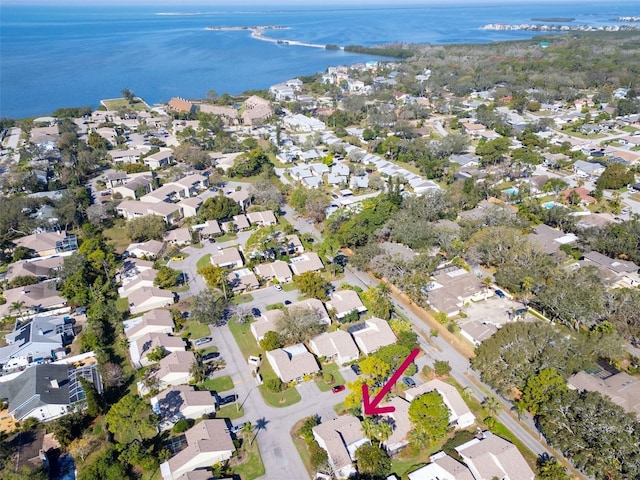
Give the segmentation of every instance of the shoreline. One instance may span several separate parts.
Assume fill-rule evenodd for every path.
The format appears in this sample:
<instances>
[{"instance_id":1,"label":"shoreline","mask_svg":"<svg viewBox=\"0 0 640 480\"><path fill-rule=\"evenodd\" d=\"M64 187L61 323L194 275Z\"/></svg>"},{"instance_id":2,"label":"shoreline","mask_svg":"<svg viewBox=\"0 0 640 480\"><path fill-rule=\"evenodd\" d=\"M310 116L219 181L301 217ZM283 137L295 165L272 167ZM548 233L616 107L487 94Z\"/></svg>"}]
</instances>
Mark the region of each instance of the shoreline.
<instances>
[{"instance_id":1,"label":"shoreline","mask_svg":"<svg viewBox=\"0 0 640 480\"><path fill-rule=\"evenodd\" d=\"M299 41L286 39L277 39L263 35L263 32L267 30L282 30L289 29L290 27L275 25L266 25L264 26L239 26L217 27L206 27L205 30L216 31L251 31L251 37L257 40L273 43L280 45L289 45L316 48L326 49L326 45ZM344 46L338 46L338 50L344 50Z\"/></svg>"}]
</instances>

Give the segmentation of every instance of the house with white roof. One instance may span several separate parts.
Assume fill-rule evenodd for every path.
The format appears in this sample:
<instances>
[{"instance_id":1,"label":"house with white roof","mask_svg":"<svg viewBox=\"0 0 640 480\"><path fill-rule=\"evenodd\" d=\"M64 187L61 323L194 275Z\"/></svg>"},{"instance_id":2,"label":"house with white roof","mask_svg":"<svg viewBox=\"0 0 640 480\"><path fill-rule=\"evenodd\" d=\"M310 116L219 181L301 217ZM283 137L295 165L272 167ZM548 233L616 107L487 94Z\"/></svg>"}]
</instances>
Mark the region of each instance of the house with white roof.
<instances>
[{"instance_id":1,"label":"house with white roof","mask_svg":"<svg viewBox=\"0 0 640 480\"><path fill-rule=\"evenodd\" d=\"M136 368L145 367L155 362L148 358L148 355L158 347L165 352L186 351L186 346L185 341L181 337L177 337L164 333L148 333L137 338L136 340L129 343L129 350L131 359Z\"/></svg>"},{"instance_id":2,"label":"house with white roof","mask_svg":"<svg viewBox=\"0 0 640 480\"><path fill-rule=\"evenodd\" d=\"M143 163L153 170L165 167L174 161L173 153L171 149L161 149L161 150L143 158Z\"/></svg>"},{"instance_id":3,"label":"house with white roof","mask_svg":"<svg viewBox=\"0 0 640 480\"><path fill-rule=\"evenodd\" d=\"M138 258L144 258L155 259L159 256L162 251L164 247L164 243L153 239L145 242L132 243L128 246L126 250L130 256Z\"/></svg>"},{"instance_id":4,"label":"house with white roof","mask_svg":"<svg viewBox=\"0 0 640 480\"><path fill-rule=\"evenodd\" d=\"M338 479L347 479L358 472L354 464L356 450L361 446L371 442L363 434L360 419L351 415L342 415L335 419L319 424L312 429L314 439L318 442L319 446L327 452L329 463L334 473Z\"/></svg>"},{"instance_id":5,"label":"house with white roof","mask_svg":"<svg viewBox=\"0 0 640 480\"><path fill-rule=\"evenodd\" d=\"M302 343L293 345L266 352L267 359L280 380L286 383L303 381L305 376L317 374L320 370L315 358L306 348Z\"/></svg>"},{"instance_id":6,"label":"house with white roof","mask_svg":"<svg viewBox=\"0 0 640 480\"><path fill-rule=\"evenodd\" d=\"M192 235L190 229L185 227L172 230L165 232L163 238L166 243L173 245L182 246L186 246L190 244L192 239Z\"/></svg>"},{"instance_id":7,"label":"house with white roof","mask_svg":"<svg viewBox=\"0 0 640 480\"><path fill-rule=\"evenodd\" d=\"M408 389L405 393L405 398L411 402L416 398L424 394L435 390L439 393L450 412L449 419L449 425L456 429L464 429L469 427L475 423L475 417L456 388L438 379L434 379L419 386Z\"/></svg>"},{"instance_id":8,"label":"house with white roof","mask_svg":"<svg viewBox=\"0 0 640 480\"><path fill-rule=\"evenodd\" d=\"M233 292L238 292L254 290L260 286L259 282L255 274L248 268L242 268L244 269L235 270L227 274L227 279Z\"/></svg>"},{"instance_id":9,"label":"house with white roof","mask_svg":"<svg viewBox=\"0 0 640 480\"><path fill-rule=\"evenodd\" d=\"M598 177L604 172L605 168L602 164L598 163L591 162L587 162L582 160L576 160L573 165L573 170L575 174L579 177L583 178Z\"/></svg>"},{"instance_id":10,"label":"house with white roof","mask_svg":"<svg viewBox=\"0 0 640 480\"><path fill-rule=\"evenodd\" d=\"M454 459L442 451L435 454L430 457L430 463L407 475L410 480L475 480L471 472L468 467Z\"/></svg>"},{"instance_id":11,"label":"house with white roof","mask_svg":"<svg viewBox=\"0 0 640 480\"><path fill-rule=\"evenodd\" d=\"M409 432L413 429L408 412L410 404L408 401L399 397L393 397L388 401L383 403L381 406L393 406L395 410L393 412L382 414L382 416L391 421L389 422L392 428L392 433L382 444L387 451L392 455L394 455L408 445Z\"/></svg>"},{"instance_id":12,"label":"house with white roof","mask_svg":"<svg viewBox=\"0 0 640 480\"><path fill-rule=\"evenodd\" d=\"M221 419L204 420L185 432L185 438L187 446L165 462L160 465L160 470L163 480L177 480L183 475L193 470L209 468L210 466L230 459L235 451L235 446L227 427L225 420Z\"/></svg>"},{"instance_id":13,"label":"house with white roof","mask_svg":"<svg viewBox=\"0 0 640 480\"><path fill-rule=\"evenodd\" d=\"M166 307L172 305L174 302L175 297L172 292L155 287L143 287L136 290L128 296L129 310L132 315L145 312L153 309Z\"/></svg>"},{"instance_id":14,"label":"house with white roof","mask_svg":"<svg viewBox=\"0 0 640 480\"><path fill-rule=\"evenodd\" d=\"M384 320L376 317L372 317L363 323L352 326L349 330L360 350L366 355L374 352L384 346L390 345L396 343L396 337L388 323Z\"/></svg>"},{"instance_id":15,"label":"house with white roof","mask_svg":"<svg viewBox=\"0 0 640 480\"><path fill-rule=\"evenodd\" d=\"M250 325L250 330L258 342L262 340L267 332L272 331L276 331L276 323L283 315L283 311L278 309L270 310L264 311L260 317Z\"/></svg>"},{"instance_id":16,"label":"house with white roof","mask_svg":"<svg viewBox=\"0 0 640 480\"><path fill-rule=\"evenodd\" d=\"M255 212L250 212L246 214L246 216L251 224L251 225L266 226L271 226L277 224L277 220L274 214L270 209L265 211Z\"/></svg>"},{"instance_id":17,"label":"house with white roof","mask_svg":"<svg viewBox=\"0 0 640 480\"><path fill-rule=\"evenodd\" d=\"M145 269L145 270L135 275L127 275L122 278L122 286L118 288L118 293L121 298L125 298L132 294L135 291L141 288L147 287L148 288L154 286L154 282L157 272L155 269Z\"/></svg>"},{"instance_id":18,"label":"house with white roof","mask_svg":"<svg viewBox=\"0 0 640 480\"><path fill-rule=\"evenodd\" d=\"M334 312L337 318L341 319L353 311L360 313L367 311L367 309L362 302L357 292L353 290L340 290L332 294L331 300L326 302L327 309Z\"/></svg>"},{"instance_id":19,"label":"house with white roof","mask_svg":"<svg viewBox=\"0 0 640 480\"><path fill-rule=\"evenodd\" d=\"M309 342L309 346L311 350L316 356L321 357L325 360L334 361L341 366L349 362L356 360L359 356L359 350L350 334L343 330L335 330L337 331L323 333L313 338Z\"/></svg>"}]
</instances>

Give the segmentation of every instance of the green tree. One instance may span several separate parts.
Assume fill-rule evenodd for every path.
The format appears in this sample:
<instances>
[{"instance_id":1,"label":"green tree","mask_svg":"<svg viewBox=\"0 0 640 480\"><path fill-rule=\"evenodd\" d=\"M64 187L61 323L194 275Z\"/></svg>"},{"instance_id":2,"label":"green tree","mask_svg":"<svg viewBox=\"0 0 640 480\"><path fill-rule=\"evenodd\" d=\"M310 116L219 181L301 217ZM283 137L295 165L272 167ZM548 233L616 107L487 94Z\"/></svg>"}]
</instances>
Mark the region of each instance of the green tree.
<instances>
[{"instance_id":1,"label":"green tree","mask_svg":"<svg viewBox=\"0 0 640 480\"><path fill-rule=\"evenodd\" d=\"M229 280L227 279L228 270L219 266L215 266L211 264L208 264L198 270L198 273L203 276L207 284L211 288L220 290L226 298L228 292L230 292Z\"/></svg>"},{"instance_id":2,"label":"green tree","mask_svg":"<svg viewBox=\"0 0 640 480\"><path fill-rule=\"evenodd\" d=\"M565 380L558 372L555 368L547 368L542 370L537 374L529 377L523 390L522 402L524 407L528 409L534 415L538 413L541 406L545 404L559 391L567 388Z\"/></svg>"},{"instance_id":3,"label":"green tree","mask_svg":"<svg viewBox=\"0 0 640 480\"><path fill-rule=\"evenodd\" d=\"M314 308L303 306L296 306L285 309L275 322L275 328L281 340L285 345L289 345L306 342L315 336L325 331L326 325L321 321L322 317L322 313Z\"/></svg>"},{"instance_id":4,"label":"green tree","mask_svg":"<svg viewBox=\"0 0 640 480\"><path fill-rule=\"evenodd\" d=\"M111 407L106 416L106 422L108 426L108 430L116 435L116 440L120 443L127 444L137 439L142 442L145 438L150 438L155 435L156 431L155 424L150 406L136 394L127 394Z\"/></svg>"},{"instance_id":5,"label":"green tree","mask_svg":"<svg viewBox=\"0 0 640 480\"><path fill-rule=\"evenodd\" d=\"M368 438L379 443L384 442L392 435L392 428L390 423L384 418L378 416L374 417L366 417L362 422L362 427L363 431Z\"/></svg>"},{"instance_id":6,"label":"green tree","mask_svg":"<svg viewBox=\"0 0 640 480\"><path fill-rule=\"evenodd\" d=\"M280 336L277 332L269 331L265 333L263 339L259 343L261 347L266 351L274 350L280 348L284 345Z\"/></svg>"},{"instance_id":7,"label":"green tree","mask_svg":"<svg viewBox=\"0 0 640 480\"><path fill-rule=\"evenodd\" d=\"M78 378L86 397L87 407L87 414L94 418L101 414L103 410L103 399L97 391L93 383L80 376Z\"/></svg>"},{"instance_id":8,"label":"green tree","mask_svg":"<svg viewBox=\"0 0 640 480\"><path fill-rule=\"evenodd\" d=\"M544 457L539 458L537 462L538 480L570 480L571 476L565 467L554 457L542 456Z\"/></svg>"},{"instance_id":9,"label":"green tree","mask_svg":"<svg viewBox=\"0 0 640 480\"><path fill-rule=\"evenodd\" d=\"M209 198L203 203L198 212L198 218L200 221L215 220L224 220L229 219L236 215L240 214L242 210L239 204L232 199L224 196L221 194L210 198Z\"/></svg>"},{"instance_id":10,"label":"green tree","mask_svg":"<svg viewBox=\"0 0 640 480\"><path fill-rule=\"evenodd\" d=\"M364 375L367 381L371 385L385 381L391 369L391 366L383 360L374 356L369 356L361 361L359 364L362 375Z\"/></svg>"},{"instance_id":11,"label":"green tree","mask_svg":"<svg viewBox=\"0 0 640 480\"><path fill-rule=\"evenodd\" d=\"M166 231L167 227L162 217L155 215L146 215L128 221L126 224L127 232L127 236L134 242L143 242L151 239L162 240L163 235Z\"/></svg>"},{"instance_id":12,"label":"green tree","mask_svg":"<svg viewBox=\"0 0 640 480\"><path fill-rule=\"evenodd\" d=\"M450 373L451 369L451 367L448 361L435 360L434 365L434 371L437 376L446 376Z\"/></svg>"},{"instance_id":13,"label":"green tree","mask_svg":"<svg viewBox=\"0 0 640 480\"><path fill-rule=\"evenodd\" d=\"M438 392L432 391L415 398L411 403L409 407L409 418L413 426L412 434L414 442L422 446L427 446L444 438L447 432L447 427L449 423L449 411Z\"/></svg>"},{"instance_id":14,"label":"green tree","mask_svg":"<svg viewBox=\"0 0 640 480\"><path fill-rule=\"evenodd\" d=\"M369 480L381 480L386 478L391 471L391 460L387 452L376 446L369 444L364 444L356 450L355 455L358 470L361 478Z\"/></svg>"},{"instance_id":15,"label":"green tree","mask_svg":"<svg viewBox=\"0 0 640 480\"><path fill-rule=\"evenodd\" d=\"M495 164L503 161L505 156L509 149L510 145L510 139L507 137L500 137L493 140L487 140L481 139L476 149L475 153L481 157L483 165L491 164Z\"/></svg>"},{"instance_id":16,"label":"green tree","mask_svg":"<svg viewBox=\"0 0 640 480\"><path fill-rule=\"evenodd\" d=\"M86 418L84 414L77 412L66 415L55 420L51 423L51 428L56 439L61 445L62 449L66 449L74 439L80 437L86 424Z\"/></svg>"},{"instance_id":17,"label":"green tree","mask_svg":"<svg viewBox=\"0 0 640 480\"><path fill-rule=\"evenodd\" d=\"M154 285L166 289L171 288L176 286L180 277L180 272L166 266L161 266L156 274L154 281Z\"/></svg>"},{"instance_id":18,"label":"green tree","mask_svg":"<svg viewBox=\"0 0 640 480\"><path fill-rule=\"evenodd\" d=\"M308 271L294 277L293 282L294 286L302 293L307 296L313 298L323 301L327 301L328 297L327 293L330 286L329 282L318 272Z\"/></svg>"},{"instance_id":19,"label":"green tree","mask_svg":"<svg viewBox=\"0 0 640 480\"><path fill-rule=\"evenodd\" d=\"M228 305L228 301L220 291L208 288L202 291L192 299L192 303L191 318L202 323L209 324L220 325L224 323L225 319L225 312Z\"/></svg>"}]
</instances>

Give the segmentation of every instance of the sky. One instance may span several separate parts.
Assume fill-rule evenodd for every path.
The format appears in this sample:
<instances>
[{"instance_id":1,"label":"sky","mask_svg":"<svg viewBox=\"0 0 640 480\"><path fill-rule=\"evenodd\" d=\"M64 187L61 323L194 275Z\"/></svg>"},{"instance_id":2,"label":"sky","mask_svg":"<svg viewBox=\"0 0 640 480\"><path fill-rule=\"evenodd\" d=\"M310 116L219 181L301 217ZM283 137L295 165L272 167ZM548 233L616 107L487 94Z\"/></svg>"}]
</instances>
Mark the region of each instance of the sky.
<instances>
[{"instance_id":1,"label":"sky","mask_svg":"<svg viewBox=\"0 0 640 480\"><path fill-rule=\"evenodd\" d=\"M108 6L165 5L179 7L183 9L193 6L259 6L280 6L285 5L289 6L330 5L360 5L364 6L377 5L391 5L395 6L404 5L453 4L504 4L533 3L533 0L410 0L275 0L156 0L1 0L0 5L36 5L59 6L75 5L80 6ZM576 3L582 0L534 0L538 3Z\"/></svg>"}]
</instances>

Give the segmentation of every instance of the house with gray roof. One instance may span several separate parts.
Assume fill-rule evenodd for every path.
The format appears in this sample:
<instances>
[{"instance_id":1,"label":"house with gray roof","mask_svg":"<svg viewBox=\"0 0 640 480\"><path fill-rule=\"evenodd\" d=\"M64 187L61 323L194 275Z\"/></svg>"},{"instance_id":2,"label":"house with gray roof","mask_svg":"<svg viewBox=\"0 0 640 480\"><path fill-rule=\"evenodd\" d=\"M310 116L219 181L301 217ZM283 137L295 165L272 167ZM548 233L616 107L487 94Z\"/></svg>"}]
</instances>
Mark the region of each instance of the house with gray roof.
<instances>
[{"instance_id":1,"label":"house with gray roof","mask_svg":"<svg viewBox=\"0 0 640 480\"><path fill-rule=\"evenodd\" d=\"M317 356L329 360L334 361L341 366L346 363L356 360L359 356L359 352L358 348L350 334L343 330L335 330L337 331L323 333L313 338L309 341L309 345L312 352Z\"/></svg>"},{"instance_id":2,"label":"house with gray roof","mask_svg":"<svg viewBox=\"0 0 640 480\"><path fill-rule=\"evenodd\" d=\"M0 382L0 396L7 401L9 414L18 422L30 417L44 422L54 419L69 413L72 407L87 398L78 379L80 376L91 382L99 393L102 393L102 383L97 370L97 364L93 363L77 369L65 364L49 364L35 365L12 377L8 380Z\"/></svg>"},{"instance_id":3,"label":"house with gray roof","mask_svg":"<svg viewBox=\"0 0 640 480\"><path fill-rule=\"evenodd\" d=\"M357 469L354 465L355 457L355 451L361 446L370 443L363 433L360 420L352 415L342 415L335 419L321 423L312 429L314 439L318 442L319 446L327 452L329 463L334 473L338 479L346 479L357 473Z\"/></svg>"},{"instance_id":4,"label":"house with gray roof","mask_svg":"<svg viewBox=\"0 0 640 480\"><path fill-rule=\"evenodd\" d=\"M435 454L430 457L430 463L407 475L410 480L476 480L467 466L459 462L442 451Z\"/></svg>"},{"instance_id":5,"label":"house with gray roof","mask_svg":"<svg viewBox=\"0 0 640 480\"><path fill-rule=\"evenodd\" d=\"M195 420L200 419L204 415L215 413L217 405L217 401L215 396L211 392L206 390L198 391L192 386L188 385L176 385L165 390L150 399L151 406L154 413L160 416L161 420L160 424L173 425L177 420L185 418Z\"/></svg>"},{"instance_id":6,"label":"house with gray roof","mask_svg":"<svg viewBox=\"0 0 640 480\"><path fill-rule=\"evenodd\" d=\"M568 234L560 230L555 229L544 224L534 226L533 232L528 235L528 238L542 249L546 253L550 255L558 254L561 252L560 247L563 245L568 245L578 242L578 237L571 233Z\"/></svg>"},{"instance_id":7,"label":"house with gray roof","mask_svg":"<svg viewBox=\"0 0 640 480\"><path fill-rule=\"evenodd\" d=\"M358 347L365 355L369 355L384 346L390 345L396 343L396 336L386 320L375 317L367 319L364 323L354 325L348 329L353 337Z\"/></svg>"},{"instance_id":8,"label":"house with gray roof","mask_svg":"<svg viewBox=\"0 0 640 480\"><path fill-rule=\"evenodd\" d=\"M340 319L355 310L359 313L364 313L367 309L362 302L357 292L353 290L340 290L332 294L331 300L326 302L327 310L335 312L336 318Z\"/></svg>"},{"instance_id":9,"label":"house with gray roof","mask_svg":"<svg viewBox=\"0 0 640 480\"><path fill-rule=\"evenodd\" d=\"M306 348L302 343L293 345L266 352L267 359L278 377L285 383L302 381L306 375L313 375L319 372L320 370L315 358Z\"/></svg>"},{"instance_id":10,"label":"house with gray roof","mask_svg":"<svg viewBox=\"0 0 640 480\"><path fill-rule=\"evenodd\" d=\"M574 161L573 168L574 173L579 177L584 178L594 177L598 177L604 172L605 168L602 164L593 162L588 162L581 160Z\"/></svg>"},{"instance_id":11,"label":"house with gray roof","mask_svg":"<svg viewBox=\"0 0 640 480\"><path fill-rule=\"evenodd\" d=\"M635 415L638 420L640 420L640 381L624 372L613 373L605 370L601 370L591 373L580 371L569 378L567 382L570 388L581 391L597 392L609 398L612 402L621 407L628 413Z\"/></svg>"}]
</instances>

